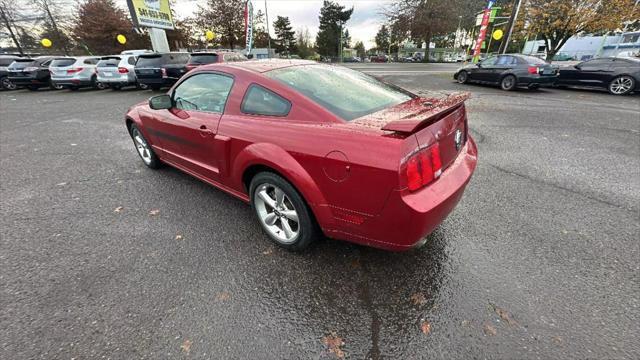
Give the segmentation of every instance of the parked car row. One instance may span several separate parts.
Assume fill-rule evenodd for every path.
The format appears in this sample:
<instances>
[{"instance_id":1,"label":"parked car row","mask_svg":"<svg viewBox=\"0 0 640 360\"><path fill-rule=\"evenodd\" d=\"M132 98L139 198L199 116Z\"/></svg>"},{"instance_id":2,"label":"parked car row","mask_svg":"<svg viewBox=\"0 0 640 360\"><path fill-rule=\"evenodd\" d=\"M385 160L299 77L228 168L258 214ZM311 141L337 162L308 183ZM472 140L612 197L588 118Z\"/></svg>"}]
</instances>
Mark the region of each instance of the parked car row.
<instances>
[{"instance_id":1,"label":"parked car row","mask_svg":"<svg viewBox=\"0 0 640 360\"><path fill-rule=\"evenodd\" d=\"M49 87L53 89L61 89L66 88L74 90L84 87L90 87L101 89L109 87L115 90L128 86L136 86L144 89L148 88L155 89L171 86L187 72L199 66L210 63L244 61L246 57L238 53L229 51L219 52L201 52L193 53L183 52L153 53L148 51L140 53L124 53L119 55L103 56L42 56L34 57L0 56L0 83L3 89L10 90L18 88L26 88L30 90L37 90L43 87Z\"/></svg>"},{"instance_id":2,"label":"parked car row","mask_svg":"<svg viewBox=\"0 0 640 360\"><path fill-rule=\"evenodd\" d=\"M455 72L454 79L461 84L470 83L476 83L500 86L504 90L509 91L521 87L536 89L542 86L603 88L615 95L625 95L635 91L640 91L640 59L634 58L607 57L588 60L575 65L561 67L550 64L541 59L532 56L516 54L492 56L476 64L466 65Z\"/></svg>"}]
</instances>

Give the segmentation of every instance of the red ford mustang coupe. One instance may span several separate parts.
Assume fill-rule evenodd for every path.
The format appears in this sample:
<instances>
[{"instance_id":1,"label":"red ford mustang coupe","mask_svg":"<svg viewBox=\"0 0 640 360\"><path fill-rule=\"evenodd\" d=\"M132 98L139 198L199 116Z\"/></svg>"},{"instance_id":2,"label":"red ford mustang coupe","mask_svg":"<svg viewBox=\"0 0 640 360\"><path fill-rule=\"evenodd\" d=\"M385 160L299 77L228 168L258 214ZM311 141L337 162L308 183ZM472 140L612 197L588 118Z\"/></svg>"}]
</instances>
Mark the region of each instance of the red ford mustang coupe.
<instances>
[{"instance_id":1,"label":"red ford mustang coupe","mask_svg":"<svg viewBox=\"0 0 640 360\"><path fill-rule=\"evenodd\" d=\"M348 68L306 61L266 60L206 65L188 73L166 94L152 97L149 101L132 107L126 115L126 125L142 160L149 168L157 168L163 163L169 164L251 204L260 223L270 238L284 248L302 250L320 235L399 252L419 246L455 207L472 175L477 162L477 147L469 135L463 95L453 95L443 99L426 99Z\"/></svg>"}]
</instances>

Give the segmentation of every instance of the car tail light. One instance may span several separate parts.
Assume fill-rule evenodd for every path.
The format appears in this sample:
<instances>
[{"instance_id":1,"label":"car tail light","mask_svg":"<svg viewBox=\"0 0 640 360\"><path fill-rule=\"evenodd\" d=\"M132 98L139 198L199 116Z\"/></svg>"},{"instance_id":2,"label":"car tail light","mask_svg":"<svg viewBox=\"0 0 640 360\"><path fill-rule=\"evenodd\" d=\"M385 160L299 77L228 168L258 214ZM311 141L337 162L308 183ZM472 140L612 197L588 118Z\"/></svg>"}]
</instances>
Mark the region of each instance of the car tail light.
<instances>
[{"instance_id":1,"label":"car tail light","mask_svg":"<svg viewBox=\"0 0 640 360\"><path fill-rule=\"evenodd\" d=\"M539 67L535 66L529 66L528 69L528 73L531 74L538 74L540 69Z\"/></svg>"},{"instance_id":2,"label":"car tail light","mask_svg":"<svg viewBox=\"0 0 640 360\"><path fill-rule=\"evenodd\" d=\"M165 68L161 68L161 73L163 78L166 78L167 76L167 72Z\"/></svg>"},{"instance_id":3,"label":"car tail light","mask_svg":"<svg viewBox=\"0 0 640 360\"><path fill-rule=\"evenodd\" d=\"M80 67L81 68L75 68L69 69L67 70L67 74L71 74L80 72L84 69Z\"/></svg>"},{"instance_id":4,"label":"car tail light","mask_svg":"<svg viewBox=\"0 0 640 360\"><path fill-rule=\"evenodd\" d=\"M428 148L422 149L410 156L401 166L401 174L404 178L403 181L408 189L411 191L417 190L437 179L442 174L442 166L439 148L437 143Z\"/></svg>"},{"instance_id":5,"label":"car tail light","mask_svg":"<svg viewBox=\"0 0 640 360\"><path fill-rule=\"evenodd\" d=\"M118 69L118 73L123 74L129 73L129 70L127 68L123 67L119 67Z\"/></svg>"}]
</instances>

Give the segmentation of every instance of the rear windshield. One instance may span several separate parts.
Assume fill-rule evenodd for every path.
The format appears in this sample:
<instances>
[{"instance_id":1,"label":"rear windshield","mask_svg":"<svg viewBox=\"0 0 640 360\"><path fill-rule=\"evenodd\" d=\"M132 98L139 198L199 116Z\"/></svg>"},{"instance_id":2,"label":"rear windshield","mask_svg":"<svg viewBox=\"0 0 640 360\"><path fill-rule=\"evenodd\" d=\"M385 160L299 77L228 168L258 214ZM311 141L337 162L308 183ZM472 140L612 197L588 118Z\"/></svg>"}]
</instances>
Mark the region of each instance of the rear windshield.
<instances>
[{"instance_id":1,"label":"rear windshield","mask_svg":"<svg viewBox=\"0 0 640 360\"><path fill-rule=\"evenodd\" d=\"M214 54L191 54L191 56L190 63L195 64L205 64L214 63L218 61L218 55Z\"/></svg>"},{"instance_id":2,"label":"rear windshield","mask_svg":"<svg viewBox=\"0 0 640 360\"><path fill-rule=\"evenodd\" d=\"M65 67L73 65L76 61L76 59L74 58L63 58L59 59L55 59L51 62L50 66L53 67Z\"/></svg>"},{"instance_id":3,"label":"rear windshield","mask_svg":"<svg viewBox=\"0 0 640 360\"><path fill-rule=\"evenodd\" d=\"M136 63L136 66L141 67L158 67L163 65L180 64L186 64L189 59L189 54L185 53L171 53L167 54L141 55Z\"/></svg>"},{"instance_id":4,"label":"rear windshield","mask_svg":"<svg viewBox=\"0 0 640 360\"><path fill-rule=\"evenodd\" d=\"M108 59L103 59L98 62L97 67L117 67L119 63L122 60L119 58L106 58Z\"/></svg>"},{"instance_id":5,"label":"rear windshield","mask_svg":"<svg viewBox=\"0 0 640 360\"><path fill-rule=\"evenodd\" d=\"M32 66L38 66L36 60L30 59L16 59L14 63L13 63L11 67L17 69L21 69Z\"/></svg>"},{"instance_id":6,"label":"rear windshield","mask_svg":"<svg viewBox=\"0 0 640 360\"><path fill-rule=\"evenodd\" d=\"M16 58L10 57L0 57L0 66L7 66L16 60Z\"/></svg>"},{"instance_id":7,"label":"rear windshield","mask_svg":"<svg viewBox=\"0 0 640 360\"><path fill-rule=\"evenodd\" d=\"M408 93L360 72L339 66L317 65L287 67L274 70L265 73L266 76L276 79L301 93L325 108L329 111L347 121L352 120L407 101L415 97Z\"/></svg>"},{"instance_id":8,"label":"rear windshield","mask_svg":"<svg viewBox=\"0 0 640 360\"><path fill-rule=\"evenodd\" d=\"M539 58L532 56L520 56L520 58L524 60L526 63L531 64L547 64L547 62Z\"/></svg>"}]
</instances>

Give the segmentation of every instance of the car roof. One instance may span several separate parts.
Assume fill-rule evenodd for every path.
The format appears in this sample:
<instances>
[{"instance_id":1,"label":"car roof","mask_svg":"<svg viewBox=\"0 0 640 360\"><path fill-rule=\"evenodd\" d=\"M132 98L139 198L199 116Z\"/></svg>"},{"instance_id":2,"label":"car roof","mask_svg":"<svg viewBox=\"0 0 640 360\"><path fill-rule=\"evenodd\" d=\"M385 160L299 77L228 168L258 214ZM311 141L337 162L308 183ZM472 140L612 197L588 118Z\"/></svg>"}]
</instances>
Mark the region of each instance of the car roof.
<instances>
[{"instance_id":1,"label":"car roof","mask_svg":"<svg viewBox=\"0 0 640 360\"><path fill-rule=\"evenodd\" d=\"M308 60L286 59L262 59L260 60L256 60L237 62L230 63L212 64L204 65L200 68L204 70L210 69L214 69L222 67L230 67L243 69L259 73L262 73L282 68L297 66L319 64L316 62Z\"/></svg>"},{"instance_id":2,"label":"car roof","mask_svg":"<svg viewBox=\"0 0 640 360\"><path fill-rule=\"evenodd\" d=\"M140 54L139 57L146 58L160 57L164 55L179 54L185 54L189 55L189 53L187 52L158 52L154 53L150 53Z\"/></svg>"}]
</instances>

